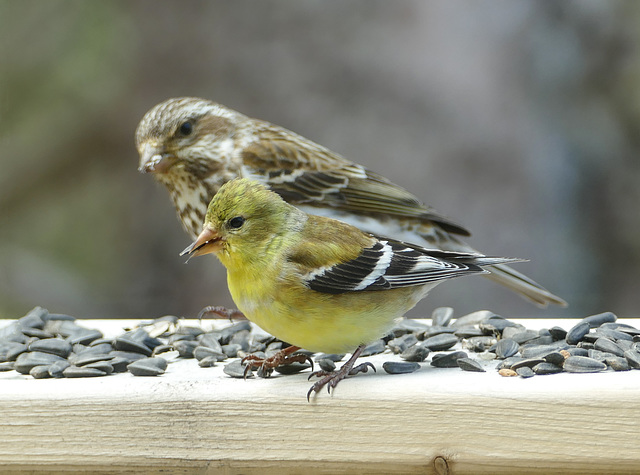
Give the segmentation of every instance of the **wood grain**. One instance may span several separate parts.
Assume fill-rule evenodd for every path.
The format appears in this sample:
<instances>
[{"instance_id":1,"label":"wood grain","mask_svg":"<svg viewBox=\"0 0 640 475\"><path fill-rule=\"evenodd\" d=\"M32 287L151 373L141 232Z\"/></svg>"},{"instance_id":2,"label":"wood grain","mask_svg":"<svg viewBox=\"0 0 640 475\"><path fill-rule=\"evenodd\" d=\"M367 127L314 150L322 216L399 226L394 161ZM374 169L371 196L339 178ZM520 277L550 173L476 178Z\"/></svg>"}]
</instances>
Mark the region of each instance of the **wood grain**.
<instances>
[{"instance_id":1,"label":"wood grain","mask_svg":"<svg viewBox=\"0 0 640 475\"><path fill-rule=\"evenodd\" d=\"M130 373L92 379L62 380L36 380L13 373L0 373L0 468L3 473L47 472L52 473L233 473L253 474L344 473L496 474L505 473L640 473L640 371L549 375L527 379L502 377L489 368L487 373L470 373L455 369L438 369L425 364L418 372L407 375L387 375L380 367L391 355L378 355L367 359L377 366L379 373L360 375L342 383L331 396L323 392L309 404L304 397L310 385L305 374L241 381L224 376L220 367L201 369L194 360L179 360L169 365L166 375L154 378L133 377ZM538 326L552 326L559 322L537 321Z\"/></svg>"}]
</instances>

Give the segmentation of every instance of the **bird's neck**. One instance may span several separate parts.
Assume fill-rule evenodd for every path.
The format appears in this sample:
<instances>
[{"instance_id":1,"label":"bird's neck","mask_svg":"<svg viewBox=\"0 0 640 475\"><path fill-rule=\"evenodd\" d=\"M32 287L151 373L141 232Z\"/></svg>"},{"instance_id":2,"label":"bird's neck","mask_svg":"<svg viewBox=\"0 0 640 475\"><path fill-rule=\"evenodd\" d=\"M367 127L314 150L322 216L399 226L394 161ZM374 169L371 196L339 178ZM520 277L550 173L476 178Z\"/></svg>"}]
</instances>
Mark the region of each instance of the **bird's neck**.
<instances>
[{"instance_id":1,"label":"bird's neck","mask_svg":"<svg viewBox=\"0 0 640 475\"><path fill-rule=\"evenodd\" d=\"M166 186L169 192L177 213L186 231L194 238L200 234L202 228L208 205L211 200L221 185L216 183L197 179L186 172L176 171L170 179L161 179L165 177L159 177L160 181Z\"/></svg>"}]
</instances>

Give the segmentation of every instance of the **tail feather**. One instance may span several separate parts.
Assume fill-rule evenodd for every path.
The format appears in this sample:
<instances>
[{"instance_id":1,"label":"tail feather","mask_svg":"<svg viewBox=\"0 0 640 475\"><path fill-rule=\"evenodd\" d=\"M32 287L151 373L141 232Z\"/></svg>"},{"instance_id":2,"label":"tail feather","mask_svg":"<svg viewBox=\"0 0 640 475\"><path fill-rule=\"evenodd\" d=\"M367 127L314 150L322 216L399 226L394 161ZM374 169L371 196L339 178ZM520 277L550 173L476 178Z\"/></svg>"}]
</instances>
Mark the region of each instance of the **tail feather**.
<instances>
[{"instance_id":1,"label":"tail feather","mask_svg":"<svg viewBox=\"0 0 640 475\"><path fill-rule=\"evenodd\" d=\"M504 264L499 264L491 266L487 269L491 272L483 276L510 289L540 307L545 308L550 304L554 304L563 307L568 306L567 302L552 293L533 280Z\"/></svg>"}]
</instances>

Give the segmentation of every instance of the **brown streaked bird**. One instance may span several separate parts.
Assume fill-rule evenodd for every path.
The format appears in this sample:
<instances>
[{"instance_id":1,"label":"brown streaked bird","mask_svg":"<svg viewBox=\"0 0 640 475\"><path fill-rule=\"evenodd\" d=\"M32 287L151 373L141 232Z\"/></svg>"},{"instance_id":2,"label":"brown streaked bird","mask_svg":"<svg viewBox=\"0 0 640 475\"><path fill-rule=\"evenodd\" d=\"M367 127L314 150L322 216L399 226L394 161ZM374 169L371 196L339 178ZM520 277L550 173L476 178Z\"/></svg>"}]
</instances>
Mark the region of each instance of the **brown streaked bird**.
<instances>
[{"instance_id":1,"label":"brown streaked bird","mask_svg":"<svg viewBox=\"0 0 640 475\"><path fill-rule=\"evenodd\" d=\"M469 231L424 204L411 193L359 164L350 161L322 146L282 127L244 115L223 105L202 98L182 97L169 99L155 106L146 113L136 130L136 145L140 156L139 171L150 174L167 188L185 229L194 239L200 233L209 202L225 182L237 177L257 180L276 192L285 200L307 213L338 219L373 234L413 243L432 249L472 253L478 252L461 239L470 236ZM526 276L503 264L488 267L488 278L508 288L541 307L551 304L566 306L566 302Z\"/></svg>"}]
</instances>

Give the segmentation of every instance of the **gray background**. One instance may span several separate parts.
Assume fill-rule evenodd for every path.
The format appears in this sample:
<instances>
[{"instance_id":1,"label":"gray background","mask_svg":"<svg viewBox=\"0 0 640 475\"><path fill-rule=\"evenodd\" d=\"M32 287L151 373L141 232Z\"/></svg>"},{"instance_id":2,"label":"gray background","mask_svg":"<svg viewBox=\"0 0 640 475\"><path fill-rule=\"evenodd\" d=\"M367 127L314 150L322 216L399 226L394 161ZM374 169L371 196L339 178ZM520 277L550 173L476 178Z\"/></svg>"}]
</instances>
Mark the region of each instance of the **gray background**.
<instances>
[{"instance_id":1,"label":"gray background","mask_svg":"<svg viewBox=\"0 0 640 475\"><path fill-rule=\"evenodd\" d=\"M0 317L17 317L35 305L81 317L153 317L165 314L193 316L206 304L231 305L221 265L213 258L198 258L187 264L177 255L188 243L164 188L136 172L138 158L132 139L138 121L151 106L171 96L199 95L298 132L391 179L474 232L470 243L485 253L530 258L516 267L571 302L569 308L542 311L483 278L469 277L441 285L409 315L422 317L441 304L455 307L457 315L486 307L505 316L581 316L610 309L622 316L638 316L640 275L639 144L640 110L640 2L628 1L351 1L62 1L0 1Z\"/></svg>"}]
</instances>

